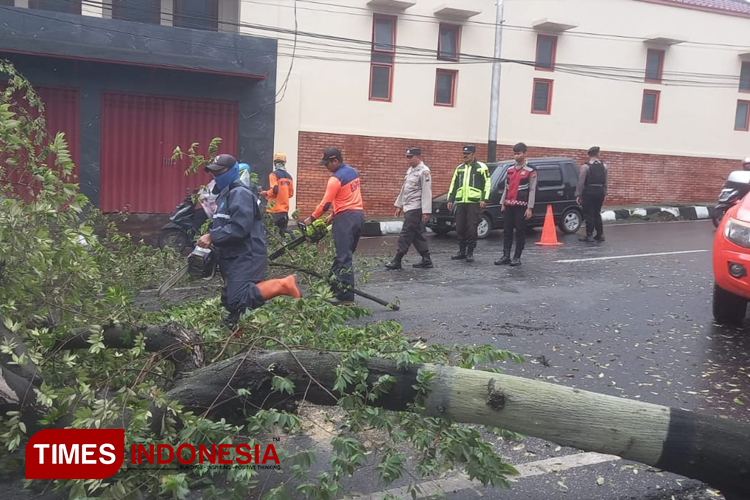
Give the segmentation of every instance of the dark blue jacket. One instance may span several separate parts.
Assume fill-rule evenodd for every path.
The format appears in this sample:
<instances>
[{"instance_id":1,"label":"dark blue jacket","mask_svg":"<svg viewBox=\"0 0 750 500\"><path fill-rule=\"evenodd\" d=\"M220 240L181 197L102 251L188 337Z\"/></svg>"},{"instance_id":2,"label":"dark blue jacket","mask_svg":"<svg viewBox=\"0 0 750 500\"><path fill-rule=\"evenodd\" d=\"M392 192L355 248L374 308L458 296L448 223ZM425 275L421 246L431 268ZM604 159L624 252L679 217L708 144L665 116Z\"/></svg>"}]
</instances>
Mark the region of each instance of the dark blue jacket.
<instances>
[{"instance_id":1,"label":"dark blue jacket","mask_svg":"<svg viewBox=\"0 0 750 500\"><path fill-rule=\"evenodd\" d=\"M222 273L227 281L258 282L265 280L267 261L267 242L265 236L262 215L257 196L238 179L221 191L216 201L217 208L211 223L210 234Z\"/></svg>"}]
</instances>

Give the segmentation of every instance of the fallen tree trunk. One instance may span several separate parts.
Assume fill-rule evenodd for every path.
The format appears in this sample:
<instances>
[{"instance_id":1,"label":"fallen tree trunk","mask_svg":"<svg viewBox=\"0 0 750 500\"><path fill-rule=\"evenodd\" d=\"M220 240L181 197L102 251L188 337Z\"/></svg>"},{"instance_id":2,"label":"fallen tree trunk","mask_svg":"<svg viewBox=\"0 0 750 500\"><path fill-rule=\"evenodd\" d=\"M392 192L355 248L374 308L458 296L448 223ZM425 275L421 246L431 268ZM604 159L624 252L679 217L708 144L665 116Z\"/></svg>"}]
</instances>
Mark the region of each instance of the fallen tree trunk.
<instances>
[{"instance_id":1,"label":"fallen tree trunk","mask_svg":"<svg viewBox=\"0 0 750 500\"><path fill-rule=\"evenodd\" d=\"M102 342L107 348L120 349L128 349L134 347L136 334L143 333L146 350L173 363L175 368L174 376L176 381L191 371L203 366L205 362L205 352L201 338L197 333L173 322L160 326L152 326L131 328L121 325L109 325L102 328ZM21 413L21 421L25 424L30 435L44 428L39 422L48 413L48 408L38 403L34 388L42 383L42 378L38 369L27 356L23 364L14 364L10 356L0 354L0 416L4 416L8 411L17 411ZM92 346L88 341L92 334L91 329L83 328L57 341L52 352L64 350L87 349ZM0 323L0 341L11 342L15 345L13 351L16 356L27 355L27 349L22 339L6 328ZM47 427L61 428L69 425L73 420L72 415L62 415L57 421Z\"/></svg>"},{"instance_id":2,"label":"fallen tree trunk","mask_svg":"<svg viewBox=\"0 0 750 500\"><path fill-rule=\"evenodd\" d=\"M368 362L371 383L384 373L396 377L397 381L390 393L370 404L398 411L406 410L416 397L417 372L421 369L435 372L424 407L426 415L445 417L457 422L486 425L521 433L582 450L611 454L705 482L721 490L730 498L750 498L750 425L693 412L620 398L508 375L436 365L415 365L399 371L393 361L379 359ZM179 401L185 409L214 418L239 416L250 408L271 407L291 397L286 394L271 393L271 381L275 375L290 379L296 385L293 398L300 399L304 395L309 402L325 405L335 404L336 400L332 393L340 355L308 351L275 351L240 355L194 371L178 382L167 394L167 399ZM160 422L163 410L153 408L154 422ZM250 397L239 396L236 387L250 390Z\"/></svg>"},{"instance_id":3,"label":"fallen tree trunk","mask_svg":"<svg viewBox=\"0 0 750 500\"><path fill-rule=\"evenodd\" d=\"M205 361L205 355L201 337L195 332L187 329L175 322L171 322L161 326L147 326L136 328L127 327L122 325L108 325L102 328L102 343L109 348L129 349L135 346L135 337L140 333L144 335L145 349L149 352L158 354L174 364L177 378L204 365ZM88 341L92 333L87 327L76 331L71 335L58 340L55 345L55 350L89 349L91 345Z\"/></svg>"},{"instance_id":4,"label":"fallen tree trunk","mask_svg":"<svg viewBox=\"0 0 750 500\"><path fill-rule=\"evenodd\" d=\"M604 395L508 375L436 365L416 365L400 370L392 360L374 359L367 363L371 385L382 375L391 375L397 380L388 394L369 404L396 411L407 411L417 397L417 375L420 369L434 372L429 394L423 404L426 415L444 417L457 422L487 425L525 434L582 450L611 454L703 481L721 490L728 499L750 499L750 425L698 413ZM202 368L203 356L202 346L194 333L168 325L145 328L147 347L174 362L182 376L167 393L167 400L178 401L184 409L213 418L239 419L258 408L278 407L303 398L320 405L336 405L337 395L332 394L341 355L311 351L248 352ZM38 375L34 365L10 368L6 360L0 360L0 412L19 411L31 434L39 429L38 420L46 414L36 401L33 384ZM111 326L103 331L105 344L113 348L132 347L134 331ZM58 343L60 349L85 348L90 331L82 330ZM273 376L285 377L294 383L295 392L292 396L272 391ZM158 433L165 409L153 406L151 426ZM67 416L52 425L63 426L69 422ZM249 390L249 396L237 393L239 388Z\"/></svg>"}]
</instances>

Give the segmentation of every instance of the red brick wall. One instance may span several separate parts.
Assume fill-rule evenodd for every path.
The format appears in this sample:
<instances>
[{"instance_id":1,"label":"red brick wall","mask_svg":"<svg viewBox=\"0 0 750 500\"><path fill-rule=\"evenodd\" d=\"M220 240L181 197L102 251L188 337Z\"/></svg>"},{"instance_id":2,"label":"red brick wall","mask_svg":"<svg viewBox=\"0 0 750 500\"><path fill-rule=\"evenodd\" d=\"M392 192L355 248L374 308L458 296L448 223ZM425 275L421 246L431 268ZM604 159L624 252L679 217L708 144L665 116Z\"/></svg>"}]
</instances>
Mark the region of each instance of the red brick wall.
<instances>
[{"instance_id":1,"label":"red brick wall","mask_svg":"<svg viewBox=\"0 0 750 500\"><path fill-rule=\"evenodd\" d=\"M329 174L325 168L317 165L325 147L334 146L341 148L344 161L360 171L362 192L367 217L389 216L394 212L393 203L398 194L407 167L404 156L405 150L410 146L421 147L425 164L431 167L434 196L447 191L453 171L462 160L462 143L456 142L401 139L395 138L300 132L299 139L297 186L296 192L297 206L301 216L309 216L322 197ZM601 156L609 166L609 193L605 205L657 204L683 204L715 201L728 173L740 167L739 162L734 160L614 152L603 150ZM560 149L535 147L528 141L530 158L559 156L574 158L579 165L587 160L586 150ZM498 145L498 160L512 159L512 145ZM484 162L487 152L487 144L476 144L479 159Z\"/></svg>"}]
</instances>

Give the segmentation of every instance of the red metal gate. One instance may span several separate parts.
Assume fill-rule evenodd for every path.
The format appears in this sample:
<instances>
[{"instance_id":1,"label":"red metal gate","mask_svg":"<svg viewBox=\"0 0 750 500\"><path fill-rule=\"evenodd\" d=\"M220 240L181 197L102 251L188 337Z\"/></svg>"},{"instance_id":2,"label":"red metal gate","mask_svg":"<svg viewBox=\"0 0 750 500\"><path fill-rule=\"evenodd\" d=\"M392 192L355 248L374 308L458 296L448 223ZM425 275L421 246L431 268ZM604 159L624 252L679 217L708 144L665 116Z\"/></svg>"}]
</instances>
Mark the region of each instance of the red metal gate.
<instances>
[{"instance_id":1,"label":"red metal gate","mask_svg":"<svg viewBox=\"0 0 750 500\"><path fill-rule=\"evenodd\" d=\"M100 207L103 212L127 211L133 213L170 213L187 192L208 182L211 178L203 172L186 176L185 170L189 164L187 159L175 163L170 157L176 145L186 150L195 142L199 143L199 152L206 155L209 142L215 137L222 137L221 151L236 155L238 130L238 103L219 101L204 101L115 93L104 93L102 99L101 162L101 186Z\"/></svg>"},{"instance_id":2,"label":"red metal gate","mask_svg":"<svg viewBox=\"0 0 750 500\"><path fill-rule=\"evenodd\" d=\"M47 132L51 139L59 132L64 132L69 152L76 166L74 179L68 179L68 182L78 182L80 143L80 95L78 90L74 89L43 87L34 87L44 105L44 113ZM39 187L39 183L34 181L32 172L24 170L16 170L8 168L0 181L11 185L14 192L27 201L31 199L29 186ZM26 110L31 111L22 95L16 95L15 102ZM54 156L50 156L47 160L48 167L54 166ZM26 161L25 155L15 158L19 165ZM0 84L0 90L5 90L5 84ZM32 111L32 116L36 117L36 113Z\"/></svg>"}]
</instances>

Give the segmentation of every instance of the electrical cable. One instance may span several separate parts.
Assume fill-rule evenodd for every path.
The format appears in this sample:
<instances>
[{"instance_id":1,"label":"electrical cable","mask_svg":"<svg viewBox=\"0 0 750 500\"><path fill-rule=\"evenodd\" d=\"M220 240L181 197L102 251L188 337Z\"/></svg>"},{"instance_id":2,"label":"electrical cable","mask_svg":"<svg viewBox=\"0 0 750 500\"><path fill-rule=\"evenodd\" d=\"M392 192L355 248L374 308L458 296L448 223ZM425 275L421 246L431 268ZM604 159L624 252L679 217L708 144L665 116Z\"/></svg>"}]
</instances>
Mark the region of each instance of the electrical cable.
<instances>
[{"instance_id":1,"label":"electrical cable","mask_svg":"<svg viewBox=\"0 0 750 500\"><path fill-rule=\"evenodd\" d=\"M282 30L294 35L291 57L306 59L326 61L370 63L372 41L333 37L321 34L302 33L296 30ZM463 58L458 62L450 62L436 61L437 50L395 45L395 61L399 64L412 64L443 65L489 63L495 62L493 57L470 54L459 54ZM644 82L644 69L556 63L555 70L573 75L596 77L618 81ZM674 72L664 71L662 77L662 85L726 88L736 87L740 79L739 75L722 75L702 73ZM289 39L260 36L262 38L276 40L279 47L278 52L264 51L256 51L260 54L272 54L285 57L291 55L280 50L289 46L284 43ZM336 41L337 50L316 48L320 40L330 39ZM189 44L209 47L213 49L225 49L237 51L237 47L182 41ZM350 57L330 57L307 54L298 54L297 50L308 52L315 50L320 53L335 54ZM500 62L534 66L535 62L503 58ZM298 35L316 35L316 41L299 40L299 45L311 45L297 47L297 40ZM86 4L111 9L111 6L92 0L82 0ZM52 20L60 20L24 10L25 14ZM95 26L87 26L92 28L132 35L131 33ZM244 23L225 23L221 23L240 27L251 26L263 26ZM360 44L360 46L342 47L341 40ZM290 72L280 89L280 94L285 92L291 70L290 64ZM173 42L180 42L170 38L148 37ZM696 80L701 78L717 81L711 82ZM366 59L350 59L358 55ZM673 75L687 78L670 78ZM272 31L277 28L264 26ZM324 44L327 48L332 45ZM295 15L295 29L297 24Z\"/></svg>"}]
</instances>

